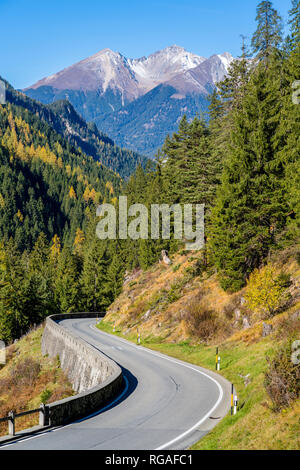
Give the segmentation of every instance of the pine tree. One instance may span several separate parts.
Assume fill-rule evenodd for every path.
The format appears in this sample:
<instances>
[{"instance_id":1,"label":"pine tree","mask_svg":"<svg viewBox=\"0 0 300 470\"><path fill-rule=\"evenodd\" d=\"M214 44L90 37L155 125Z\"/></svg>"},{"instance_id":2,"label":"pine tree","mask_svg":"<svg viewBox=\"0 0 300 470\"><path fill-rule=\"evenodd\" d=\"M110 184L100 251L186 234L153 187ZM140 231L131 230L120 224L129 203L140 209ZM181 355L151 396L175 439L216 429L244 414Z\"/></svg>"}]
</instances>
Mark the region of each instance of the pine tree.
<instances>
[{"instance_id":1,"label":"pine tree","mask_svg":"<svg viewBox=\"0 0 300 470\"><path fill-rule=\"evenodd\" d=\"M278 49L282 41L282 20L277 11L274 9L271 1L264 0L258 4L256 20L258 24L257 29L252 38L252 42L251 43L253 52L256 56L256 59L267 63L271 54Z\"/></svg>"},{"instance_id":2,"label":"pine tree","mask_svg":"<svg viewBox=\"0 0 300 470\"><path fill-rule=\"evenodd\" d=\"M107 270L107 289L109 293L110 298L110 302L113 302L118 295L120 294L124 280L125 265L121 258L119 253L115 253L112 257Z\"/></svg>"},{"instance_id":3,"label":"pine tree","mask_svg":"<svg viewBox=\"0 0 300 470\"><path fill-rule=\"evenodd\" d=\"M107 270L109 263L109 259L107 251L107 246L105 242L102 242L94 237L93 241L90 242L86 249L84 257L83 268L81 277L82 293L82 306L87 311L96 312L103 312L108 306L110 302L109 299L109 290L107 280Z\"/></svg>"},{"instance_id":4,"label":"pine tree","mask_svg":"<svg viewBox=\"0 0 300 470\"><path fill-rule=\"evenodd\" d=\"M291 30L292 49L299 47L300 37L300 1L298 0L292 0L292 7L290 11L289 12L289 22Z\"/></svg>"},{"instance_id":5,"label":"pine tree","mask_svg":"<svg viewBox=\"0 0 300 470\"><path fill-rule=\"evenodd\" d=\"M79 310L81 296L80 276L81 264L76 255L73 255L68 247L64 247L59 256L58 263L55 275L55 299L60 312L66 313L67 312L75 312Z\"/></svg>"},{"instance_id":6,"label":"pine tree","mask_svg":"<svg viewBox=\"0 0 300 470\"><path fill-rule=\"evenodd\" d=\"M274 149L274 135L279 124L280 96L280 78L276 81L272 69L267 73L265 68L262 64L257 66L251 77L241 108L234 111L233 120L234 127L231 138L231 144L225 164L222 179L222 184L218 193L216 205L213 211L209 245L211 256L220 273L222 286L226 289L236 290L242 287L251 271L262 263L274 243L274 235L282 230L285 223L286 211L286 204L284 198L283 178L284 168ZM274 64L274 70L278 69Z\"/></svg>"},{"instance_id":7,"label":"pine tree","mask_svg":"<svg viewBox=\"0 0 300 470\"><path fill-rule=\"evenodd\" d=\"M290 11L290 17L291 33L289 47L289 53L285 59L281 68L282 73L281 92L281 99L282 105L280 111L280 125L275 136L276 140L278 156L285 166L285 178L286 200L289 208L290 226L295 228L297 233L299 233L300 225L300 140L300 105L293 101L293 93L297 91L293 86L299 81L300 75L300 0L293 0L292 8ZM298 83L298 90L300 85Z\"/></svg>"}]
</instances>

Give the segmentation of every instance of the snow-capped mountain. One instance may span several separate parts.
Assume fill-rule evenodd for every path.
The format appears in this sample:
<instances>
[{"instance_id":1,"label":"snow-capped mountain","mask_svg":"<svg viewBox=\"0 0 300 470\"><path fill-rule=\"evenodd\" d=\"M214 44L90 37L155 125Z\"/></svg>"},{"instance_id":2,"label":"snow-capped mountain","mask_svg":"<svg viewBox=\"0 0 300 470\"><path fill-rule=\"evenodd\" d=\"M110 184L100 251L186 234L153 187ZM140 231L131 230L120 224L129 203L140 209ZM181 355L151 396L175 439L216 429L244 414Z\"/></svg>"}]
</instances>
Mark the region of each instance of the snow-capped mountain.
<instances>
[{"instance_id":1,"label":"snow-capped mountain","mask_svg":"<svg viewBox=\"0 0 300 470\"><path fill-rule=\"evenodd\" d=\"M106 132L120 144L151 156L163 141L167 133L175 131L183 114L192 114L207 109L206 97L226 74L233 58L228 52L212 56L207 59L175 45L138 59L128 59L121 54L106 48L94 55L39 81L24 91L27 95L46 104L62 99L67 99L86 120L95 122L101 130Z\"/></svg>"},{"instance_id":2,"label":"snow-capped mountain","mask_svg":"<svg viewBox=\"0 0 300 470\"><path fill-rule=\"evenodd\" d=\"M211 89L211 87L215 85L222 80L226 75L233 58L229 53L223 53L225 54L214 55L208 59L206 59L200 63L197 67L189 69L176 75L170 80L165 83L175 87L178 92L185 95L193 93L206 95Z\"/></svg>"},{"instance_id":3,"label":"snow-capped mountain","mask_svg":"<svg viewBox=\"0 0 300 470\"><path fill-rule=\"evenodd\" d=\"M109 49L103 49L98 53L57 73L42 79L28 89L37 89L41 87L51 87L58 90L96 91L104 93L109 89L118 90L131 100L134 99L142 93L139 90L139 85L131 68L126 58L120 54Z\"/></svg>"},{"instance_id":4,"label":"snow-capped mountain","mask_svg":"<svg viewBox=\"0 0 300 470\"><path fill-rule=\"evenodd\" d=\"M61 71L39 81L27 89L37 89L44 86L52 87L58 90L63 90L98 91L105 93L108 88L119 91L130 100L134 99L149 91L158 85L172 79L176 75L194 68L195 68L207 59L193 54L178 46L172 46L152 54L148 57L144 57L137 59L127 59L119 53L106 48L96 54L69 67Z\"/></svg>"},{"instance_id":5,"label":"snow-capped mountain","mask_svg":"<svg viewBox=\"0 0 300 470\"><path fill-rule=\"evenodd\" d=\"M147 92L154 88L160 84L169 81L177 75L190 69L196 68L200 64L206 59L195 54L188 52L183 48L175 45L152 54L148 57L144 57L140 59L129 59L128 62L141 88L142 88Z\"/></svg>"}]
</instances>

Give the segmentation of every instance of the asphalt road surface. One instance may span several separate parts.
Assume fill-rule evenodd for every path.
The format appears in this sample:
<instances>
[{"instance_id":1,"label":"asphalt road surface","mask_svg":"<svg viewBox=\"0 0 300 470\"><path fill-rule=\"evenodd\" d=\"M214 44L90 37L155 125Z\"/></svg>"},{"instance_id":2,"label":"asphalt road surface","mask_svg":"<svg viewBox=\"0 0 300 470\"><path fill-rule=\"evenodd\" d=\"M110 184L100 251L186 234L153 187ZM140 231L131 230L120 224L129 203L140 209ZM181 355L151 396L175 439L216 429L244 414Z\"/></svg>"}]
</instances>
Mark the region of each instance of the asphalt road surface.
<instances>
[{"instance_id":1,"label":"asphalt road surface","mask_svg":"<svg viewBox=\"0 0 300 470\"><path fill-rule=\"evenodd\" d=\"M164 450L181 450L186 449L206 434L228 411L230 404L230 384L217 374L136 345L117 337L102 332L95 328L95 319L70 319L59 322L63 327L76 334L122 366L125 386L121 394L108 406L91 416L71 424L53 429L3 445L0 450Z\"/></svg>"}]
</instances>

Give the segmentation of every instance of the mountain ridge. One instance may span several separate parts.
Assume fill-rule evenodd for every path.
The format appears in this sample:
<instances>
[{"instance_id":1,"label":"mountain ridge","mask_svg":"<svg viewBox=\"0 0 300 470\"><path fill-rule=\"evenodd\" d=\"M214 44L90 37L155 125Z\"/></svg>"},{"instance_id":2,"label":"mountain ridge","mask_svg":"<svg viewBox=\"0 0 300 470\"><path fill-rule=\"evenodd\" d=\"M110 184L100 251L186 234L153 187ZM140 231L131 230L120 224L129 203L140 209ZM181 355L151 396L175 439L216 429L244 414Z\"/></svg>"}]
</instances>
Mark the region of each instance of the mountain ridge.
<instances>
[{"instance_id":1,"label":"mountain ridge","mask_svg":"<svg viewBox=\"0 0 300 470\"><path fill-rule=\"evenodd\" d=\"M118 147L115 143L109 136L98 130L97 126L92 122L86 122L81 115L79 115L72 104L66 100L58 100L53 103L45 105L34 100L20 92L15 90L7 83L7 101L23 108L39 116L39 118L51 126L56 132L60 134L73 145L80 148L88 155L99 161L108 168L117 173L123 178L128 178L140 163L143 167L148 162L146 158L132 151Z\"/></svg>"},{"instance_id":2,"label":"mountain ridge","mask_svg":"<svg viewBox=\"0 0 300 470\"><path fill-rule=\"evenodd\" d=\"M99 129L112 137L117 144L152 158L165 139L166 135L175 132L181 118L187 113L190 119L196 114L206 114L208 107L207 96L226 75L233 58L230 53L216 54L208 58L203 57L188 51L180 46L174 45L137 59L128 59L120 53L107 48L85 59L39 81L24 90L27 95L45 104L50 104L56 101L67 99L85 120L95 122ZM124 118L129 115L128 125L124 126ZM141 101L146 108L141 110ZM170 95L170 87L175 91Z\"/></svg>"}]
</instances>

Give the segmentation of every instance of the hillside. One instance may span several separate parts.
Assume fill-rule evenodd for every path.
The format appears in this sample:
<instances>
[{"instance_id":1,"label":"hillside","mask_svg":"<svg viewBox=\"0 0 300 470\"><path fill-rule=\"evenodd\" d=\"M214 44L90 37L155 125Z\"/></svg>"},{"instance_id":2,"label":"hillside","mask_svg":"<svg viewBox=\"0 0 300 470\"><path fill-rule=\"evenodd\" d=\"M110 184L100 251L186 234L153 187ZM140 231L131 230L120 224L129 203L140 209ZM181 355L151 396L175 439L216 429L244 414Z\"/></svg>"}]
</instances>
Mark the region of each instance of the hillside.
<instances>
[{"instance_id":1,"label":"hillside","mask_svg":"<svg viewBox=\"0 0 300 470\"><path fill-rule=\"evenodd\" d=\"M137 149L149 158L153 158L159 148L163 143L167 135L172 133L176 130L184 113L190 121L198 112L206 116L208 108L208 102L206 96L194 93L181 96L174 86L167 84L162 84L140 97L117 112L107 114L102 118L96 118L95 121L99 128L106 132L110 131L114 138L120 145L128 148Z\"/></svg>"},{"instance_id":2,"label":"hillside","mask_svg":"<svg viewBox=\"0 0 300 470\"><path fill-rule=\"evenodd\" d=\"M236 416L228 416L206 437L192 448L197 449L300 449L299 435L300 427L298 418L300 409L299 390L295 392L299 400L292 399L289 403L276 409L276 394L268 394L265 384L265 375L269 368L267 356L274 360L280 346L285 352L293 339L299 338L300 330L300 264L295 261L295 256L299 249L299 245L293 249L288 249L274 257L270 262L279 276L282 272L291 280L289 287L285 289L289 294L288 300L279 307L275 314L265 320L250 309L245 301L249 286L233 294L225 293L221 288L215 274L208 271L200 273L198 269L200 253L187 254L183 252L172 256L173 266L166 266L160 262L145 272L138 271L128 274L122 293L108 310L106 317L99 325L100 329L123 336L127 339L136 341L138 331L141 336L141 344L175 357L213 370L215 366L215 348L218 347L221 358L221 374L235 384L239 399L239 409ZM298 386L299 388L299 365L293 369L298 375ZM262 421L264 432L260 432ZM290 362L290 356L283 360ZM269 331L264 337L263 331Z\"/></svg>"},{"instance_id":3,"label":"hillside","mask_svg":"<svg viewBox=\"0 0 300 470\"><path fill-rule=\"evenodd\" d=\"M32 331L21 339L6 349L6 364L0 367L0 417L4 417L12 410L19 412L37 408L43 403L50 403L67 397L73 395L72 387L63 371L60 368L59 360L53 359L42 355L41 350L41 341L43 330L41 327ZM33 426L38 424L38 414L23 417L16 420L16 432ZM8 430L6 422L0 425L0 436L6 435Z\"/></svg>"},{"instance_id":4,"label":"hillside","mask_svg":"<svg viewBox=\"0 0 300 470\"><path fill-rule=\"evenodd\" d=\"M77 228L82 229L86 224L86 210L89 205L111 198L112 191L118 192L122 181L119 176L99 162L95 162L93 157L86 155L82 150L65 139L43 120L35 109L28 110L28 101L30 106L31 102L27 97L25 105L21 96L17 95L9 88L8 96L13 103L8 102L5 106L0 106L0 217L0 238L5 241L13 237L19 249L31 248L41 232L46 233L48 240L56 234L65 241L74 239Z\"/></svg>"},{"instance_id":5,"label":"hillside","mask_svg":"<svg viewBox=\"0 0 300 470\"><path fill-rule=\"evenodd\" d=\"M85 153L101 163L108 168L116 172L123 178L127 178L136 168L139 164L146 165L147 159L135 152L118 147L111 138L99 131L94 123L87 123L75 110L69 101L65 100L55 101L52 105L46 106L38 102L15 90L7 83L6 98L7 102L23 108L39 117L39 119L45 122L72 145L80 149Z\"/></svg>"}]
</instances>

